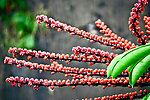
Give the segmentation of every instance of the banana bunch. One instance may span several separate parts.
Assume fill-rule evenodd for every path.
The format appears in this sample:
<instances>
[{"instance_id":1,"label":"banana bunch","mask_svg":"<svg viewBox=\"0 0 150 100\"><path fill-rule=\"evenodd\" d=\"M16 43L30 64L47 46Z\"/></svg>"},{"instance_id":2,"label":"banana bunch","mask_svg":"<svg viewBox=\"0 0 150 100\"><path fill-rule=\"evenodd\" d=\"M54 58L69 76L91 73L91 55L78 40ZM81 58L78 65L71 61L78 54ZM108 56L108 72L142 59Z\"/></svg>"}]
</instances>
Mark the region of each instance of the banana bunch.
<instances>
[{"instance_id":1,"label":"banana bunch","mask_svg":"<svg viewBox=\"0 0 150 100\"><path fill-rule=\"evenodd\" d=\"M129 84L133 87L136 82L143 73L149 68L150 68L150 42L145 45L140 46L134 49L129 50L125 52L124 53L117 56L113 59L107 68L107 77L108 79L111 75L112 77L113 78L114 78L120 74L120 73L126 69L127 69L129 73L130 71L129 78Z\"/></svg>"}]
</instances>

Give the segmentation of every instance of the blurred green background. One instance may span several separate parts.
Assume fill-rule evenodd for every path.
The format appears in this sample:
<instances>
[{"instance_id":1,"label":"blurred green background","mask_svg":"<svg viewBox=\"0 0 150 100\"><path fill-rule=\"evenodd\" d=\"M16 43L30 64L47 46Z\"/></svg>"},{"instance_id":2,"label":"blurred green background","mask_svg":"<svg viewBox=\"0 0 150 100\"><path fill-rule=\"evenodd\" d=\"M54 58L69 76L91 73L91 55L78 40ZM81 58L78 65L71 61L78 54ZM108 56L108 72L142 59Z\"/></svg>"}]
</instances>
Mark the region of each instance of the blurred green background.
<instances>
[{"instance_id":1,"label":"blurred green background","mask_svg":"<svg viewBox=\"0 0 150 100\"><path fill-rule=\"evenodd\" d=\"M127 88L120 87L112 88L106 88L104 91L101 86L95 87L81 86L77 86L75 90L72 90L71 87L67 87L57 88L53 91L51 91L47 88L42 87L35 91L32 87L25 86L21 88L17 87L12 87L11 84L6 84L5 79L10 76L19 76L39 78L56 79L56 80L61 79L66 79L63 74L57 73L56 75L52 76L49 72L45 72L41 74L36 71L31 71L25 68L18 69L16 66L3 64L3 59L4 61L5 56L12 56L7 53L8 47L19 47L23 48L41 50L58 53L67 53L71 54L72 47L76 46L93 47L97 49L100 49L111 52L120 53L123 51L117 50L113 50L109 47L101 46L97 43L92 44L87 40L79 40L77 36L71 37L70 35L63 31L59 33L54 29L46 29L45 25L38 25L36 22L36 16L42 14L46 15L62 22L79 28L90 32L95 34L102 35L95 29L94 21L100 18L110 28L116 33L120 36L133 42L137 45L136 39L131 33L128 28L128 17L129 19L131 9L133 5L138 0L0 0L0 53L0 100L43 100L41 99L48 100L73 100L77 99L94 97L124 93L136 90L143 89L135 87L131 89ZM59 62L67 66L78 67L82 67L91 68L87 63L72 62L68 65L63 62ZM141 16L147 15L148 17L150 14L150 7L149 5L145 7L145 10ZM48 64L51 62L37 59L33 59L32 61L42 63ZM102 64L95 64L92 68L106 68L106 66ZM144 22L140 20L142 29L144 26ZM24 58L17 58L20 59L26 59Z\"/></svg>"},{"instance_id":2,"label":"blurred green background","mask_svg":"<svg viewBox=\"0 0 150 100\"><path fill-rule=\"evenodd\" d=\"M24 47L29 48L33 48L35 44L34 42L35 40L35 34L37 30L37 25L35 19L30 10L29 10L27 5L25 1L23 0L1 0L0 5L0 19L2 23L1 23L2 28L4 28L4 29L1 33L0 41L3 42L0 46L4 49L8 48L9 46ZM31 42L28 42L29 41Z\"/></svg>"}]
</instances>

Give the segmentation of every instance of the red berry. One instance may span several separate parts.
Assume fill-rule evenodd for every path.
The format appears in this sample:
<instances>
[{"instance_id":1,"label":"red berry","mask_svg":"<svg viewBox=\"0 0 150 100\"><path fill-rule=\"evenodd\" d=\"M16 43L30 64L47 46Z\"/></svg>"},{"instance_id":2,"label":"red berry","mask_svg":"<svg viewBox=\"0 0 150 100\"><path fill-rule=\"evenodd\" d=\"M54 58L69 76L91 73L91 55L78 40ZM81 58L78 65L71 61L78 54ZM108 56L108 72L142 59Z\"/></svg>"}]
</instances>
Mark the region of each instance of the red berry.
<instances>
[{"instance_id":1,"label":"red berry","mask_svg":"<svg viewBox=\"0 0 150 100\"><path fill-rule=\"evenodd\" d=\"M11 83L12 86L16 86L16 83L14 82Z\"/></svg>"},{"instance_id":2,"label":"red berry","mask_svg":"<svg viewBox=\"0 0 150 100\"><path fill-rule=\"evenodd\" d=\"M32 58L32 56L28 56L28 58L26 59L31 60Z\"/></svg>"},{"instance_id":3,"label":"red berry","mask_svg":"<svg viewBox=\"0 0 150 100\"><path fill-rule=\"evenodd\" d=\"M35 84L33 88L35 89L33 90L38 90L38 86L36 85Z\"/></svg>"},{"instance_id":4,"label":"red berry","mask_svg":"<svg viewBox=\"0 0 150 100\"><path fill-rule=\"evenodd\" d=\"M56 72L51 72L52 75L56 74L54 73Z\"/></svg>"},{"instance_id":5,"label":"red berry","mask_svg":"<svg viewBox=\"0 0 150 100\"><path fill-rule=\"evenodd\" d=\"M39 70L39 73L42 73L43 71L44 70Z\"/></svg>"},{"instance_id":6,"label":"red berry","mask_svg":"<svg viewBox=\"0 0 150 100\"><path fill-rule=\"evenodd\" d=\"M92 66L92 62L89 62L89 65Z\"/></svg>"},{"instance_id":7,"label":"red berry","mask_svg":"<svg viewBox=\"0 0 150 100\"><path fill-rule=\"evenodd\" d=\"M147 93L147 90L145 88L144 93Z\"/></svg>"},{"instance_id":8,"label":"red berry","mask_svg":"<svg viewBox=\"0 0 150 100\"><path fill-rule=\"evenodd\" d=\"M21 68L21 65L19 64L16 66L19 68Z\"/></svg>"},{"instance_id":9,"label":"red berry","mask_svg":"<svg viewBox=\"0 0 150 100\"><path fill-rule=\"evenodd\" d=\"M107 86L102 86L102 89L105 89L106 87Z\"/></svg>"},{"instance_id":10,"label":"red berry","mask_svg":"<svg viewBox=\"0 0 150 100\"><path fill-rule=\"evenodd\" d=\"M46 56L45 55L43 59L46 60L49 58Z\"/></svg>"},{"instance_id":11,"label":"red berry","mask_svg":"<svg viewBox=\"0 0 150 100\"><path fill-rule=\"evenodd\" d=\"M55 86L51 86L50 89L53 90L55 89Z\"/></svg>"},{"instance_id":12,"label":"red berry","mask_svg":"<svg viewBox=\"0 0 150 100\"><path fill-rule=\"evenodd\" d=\"M113 46L110 48L113 50L116 48Z\"/></svg>"},{"instance_id":13,"label":"red berry","mask_svg":"<svg viewBox=\"0 0 150 100\"><path fill-rule=\"evenodd\" d=\"M140 91L141 95L143 92L141 89Z\"/></svg>"},{"instance_id":14,"label":"red berry","mask_svg":"<svg viewBox=\"0 0 150 100\"><path fill-rule=\"evenodd\" d=\"M75 86L72 86L72 89L75 89Z\"/></svg>"},{"instance_id":15,"label":"red berry","mask_svg":"<svg viewBox=\"0 0 150 100\"><path fill-rule=\"evenodd\" d=\"M66 60L66 63L69 64L69 60Z\"/></svg>"},{"instance_id":16,"label":"red berry","mask_svg":"<svg viewBox=\"0 0 150 100\"><path fill-rule=\"evenodd\" d=\"M60 32L61 32L61 28L58 28L57 31Z\"/></svg>"},{"instance_id":17,"label":"red berry","mask_svg":"<svg viewBox=\"0 0 150 100\"><path fill-rule=\"evenodd\" d=\"M94 40L90 40L91 43L94 43Z\"/></svg>"}]
</instances>

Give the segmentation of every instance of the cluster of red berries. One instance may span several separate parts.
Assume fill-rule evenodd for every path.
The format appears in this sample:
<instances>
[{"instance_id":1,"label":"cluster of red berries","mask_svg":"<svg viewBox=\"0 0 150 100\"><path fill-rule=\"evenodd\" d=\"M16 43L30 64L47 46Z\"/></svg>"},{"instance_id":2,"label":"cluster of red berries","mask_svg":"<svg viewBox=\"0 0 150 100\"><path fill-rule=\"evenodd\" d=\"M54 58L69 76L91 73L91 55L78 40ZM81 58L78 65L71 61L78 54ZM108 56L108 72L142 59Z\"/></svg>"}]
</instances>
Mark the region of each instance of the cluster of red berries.
<instances>
[{"instance_id":1,"label":"cluster of red berries","mask_svg":"<svg viewBox=\"0 0 150 100\"><path fill-rule=\"evenodd\" d=\"M93 60L91 59L96 59L94 60L99 61L106 62L106 65L109 65L109 61L110 63L112 59L116 56L118 55L116 54L115 56L114 53L105 52L105 51L98 49L97 50L94 48L91 49L90 47L86 48L87 47L83 47L77 46L78 47L73 47L72 51L73 51L76 56L79 56L80 54L80 58L84 59L82 58L84 58ZM92 65L94 63L90 62L89 65Z\"/></svg>"},{"instance_id":2,"label":"cluster of red berries","mask_svg":"<svg viewBox=\"0 0 150 100\"><path fill-rule=\"evenodd\" d=\"M77 77L75 78L79 77L77 76L78 74L90 76L106 76L104 77L108 76L105 74L107 73L105 69L94 69L94 70L90 68L79 68L73 67L75 68L63 66L62 64L57 64L59 63L54 61L54 63L53 61L51 65L47 65L35 63L29 62L30 61L26 62L25 60L19 60L15 58L14 59L9 57L5 57L4 63L7 64L15 64L18 68L22 68L20 67L22 66L26 67L32 70L34 69L38 69L41 74L44 71L51 71L52 76L53 75L57 72L60 72L66 74L74 74L72 75L68 75L70 76ZM124 76L124 74L122 75L120 76ZM127 77L127 74L125 74L126 75Z\"/></svg>"},{"instance_id":3,"label":"cluster of red berries","mask_svg":"<svg viewBox=\"0 0 150 100\"><path fill-rule=\"evenodd\" d=\"M145 31L147 32L145 33L148 33L148 37L150 40L150 17L144 16L143 21L146 23L145 28L149 29Z\"/></svg>"},{"instance_id":4,"label":"cluster of red berries","mask_svg":"<svg viewBox=\"0 0 150 100\"><path fill-rule=\"evenodd\" d=\"M43 79L39 79L41 80L30 78L32 79L26 78L20 77L20 79L17 75L17 77L11 77L6 79L6 82L11 82L13 87L14 86L15 86L17 82L20 87L23 85L28 84L28 86L40 87L41 86L50 87L48 86L52 87L51 86L55 87L56 86L60 87L65 86L71 86L75 87L73 89L76 87L74 86L81 85L96 86L103 85L102 88L103 89L105 89L107 87L114 87L119 86L131 88L131 86L129 84L129 79L128 77L124 78L118 78L114 79L110 78L111 79L103 78L95 78L94 76L94 78L90 76L88 77L89 76L85 76L82 78L77 79L57 80L59 81L55 80L50 80L44 79L44 82ZM136 86L141 87L145 86L149 86L150 84L150 78L145 77L143 80L141 76L135 85Z\"/></svg>"},{"instance_id":5,"label":"cluster of red berries","mask_svg":"<svg viewBox=\"0 0 150 100\"><path fill-rule=\"evenodd\" d=\"M79 78L83 78L83 75L92 76L102 76L106 77L107 76L107 72L106 69L99 69L83 68L79 68L73 67L75 68L63 66L62 64L58 64L58 62L53 61L51 65L47 65L43 64L33 63L28 61L28 62L24 60L19 60L15 58L5 57L4 63L7 64L13 64L17 66L19 68L21 68L23 66L29 68L31 70L39 70L40 74L41 73L44 71L50 71L53 76L56 72L64 73L66 77L68 76L72 76L73 78L74 79ZM126 70L122 72L118 77L127 77L129 74L127 70ZM145 76L145 74L142 75L142 77L146 77L146 75L149 79L150 74L148 72Z\"/></svg>"},{"instance_id":6,"label":"cluster of red berries","mask_svg":"<svg viewBox=\"0 0 150 100\"><path fill-rule=\"evenodd\" d=\"M53 19L43 15L39 15L41 16L37 16L37 23L41 24L39 23L43 22L46 23L46 27L56 28L59 33L62 30L66 31L72 35L72 36L74 35L78 35L80 39L82 38L89 39L91 43L98 42L102 45L102 44L104 45L111 46L112 50L113 49L117 48L116 49L128 50L136 47L135 44L130 42L130 40L128 43L128 40L122 39L120 38L122 37L116 37L116 35L112 34L111 36L113 37L109 38L104 38L103 36L99 36L94 34L92 34L88 32L82 31L84 30L79 30L79 29L75 27L71 27L70 25L65 24L58 21L56 21ZM96 22L97 27L99 23L100 25L99 21L100 20L96 21Z\"/></svg>"},{"instance_id":7,"label":"cluster of red berries","mask_svg":"<svg viewBox=\"0 0 150 100\"><path fill-rule=\"evenodd\" d=\"M138 15L143 12L144 8L145 7L143 6L148 4L147 0L138 0L138 4L137 2L132 9L132 12L130 13L131 17L129 17L129 27L130 31L134 32L132 34L138 38L137 42L143 45L147 43L149 41L145 40L147 39L147 36L143 34L145 33L143 31L139 31L142 29L137 25L139 25L139 21L138 21L141 17Z\"/></svg>"},{"instance_id":8,"label":"cluster of red berries","mask_svg":"<svg viewBox=\"0 0 150 100\"><path fill-rule=\"evenodd\" d=\"M100 33L104 33L104 37L109 37L108 41L107 42L115 45L111 47L112 49L119 48L124 48L126 50L132 49L136 47L134 43L131 43L131 41L125 40L126 39L119 37L121 36L117 36L117 34L111 32L113 31L109 29L111 28L106 27L108 26L103 23L105 22L103 22L99 19L96 21L95 22L96 26L100 29L99 31Z\"/></svg>"},{"instance_id":9,"label":"cluster of red berries","mask_svg":"<svg viewBox=\"0 0 150 100\"><path fill-rule=\"evenodd\" d=\"M106 52L102 50L98 49L97 50L94 48L87 47L89 48L84 47L76 46L78 47L73 47L72 50L73 51L75 55L79 55L81 53L85 55L85 56L94 55L104 57L109 58L109 56L114 58L116 55L113 54L115 53L110 53L109 55L109 52Z\"/></svg>"},{"instance_id":10,"label":"cluster of red berries","mask_svg":"<svg viewBox=\"0 0 150 100\"><path fill-rule=\"evenodd\" d=\"M121 94L109 96L106 96L94 98L88 98L90 99L86 98L81 100L125 100L129 99L132 100L138 98L140 98L146 95L147 95L147 90L145 89L144 91L142 90L139 91L139 93L135 91L136 92L125 93L127 94Z\"/></svg>"},{"instance_id":11,"label":"cluster of red berries","mask_svg":"<svg viewBox=\"0 0 150 100\"><path fill-rule=\"evenodd\" d=\"M107 66L117 55L117 54L106 52L102 50L93 48L89 48L77 46L78 47L73 47L72 51L75 53L70 55L68 54L62 54L56 53L58 54L42 51L30 50L18 48L9 48L8 52L13 54L14 57L18 55L23 56L27 56L28 60L32 60L32 57L41 58L45 60L50 60L52 63L49 65L34 63L27 61L23 60L19 60L16 58L13 58L5 57L4 63L9 64L14 64L19 68L23 67L22 66L26 67L31 70L37 70L41 73L44 71L50 71L53 76L56 72L59 72L65 74L65 77L71 76L71 79L63 80L57 80L39 79L19 77L18 76L14 77L10 77L6 79L6 82L11 83L13 87L14 86L19 85L17 86L21 87L24 85L28 85L29 87L34 86L32 87L36 90L41 86L48 87L53 90L54 90L56 86L61 87L65 86L72 87L72 89L76 89L74 88L79 85L96 86L102 85L102 89L105 89L107 87L114 87L119 86L131 88L131 85L129 85L129 77L128 79L129 72L126 70L121 73L117 78L114 79L113 80L111 76L110 79L105 78L107 75L107 71L104 69L79 68L73 67L75 68L63 66L62 64L57 64L59 63L54 60L65 60L67 64L71 61L76 61L89 62L89 66L95 63L105 63ZM90 40L91 43L98 42L102 45L111 46L112 49L119 49L127 51L127 50L135 48L138 46L123 38L112 32L104 23L99 18L95 23L99 30L100 33L104 33L104 37L93 34L90 33L60 22L48 17L43 15L39 15L41 16L37 16L37 21L39 24L42 22L46 23L46 27L49 28L56 28L59 33L62 29L63 30L69 33L70 33L71 36L76 35L78 35L80 39L83 38ZM132 9L131 16L129 19L129 27L130 31L132 31L134 36L138 38L137 42L143 45L147 43L147 37L147 36L143 34L145 33L140 31L139 23L138 21L140 18L139 14L143 12L144 8L144 5L148 4L147 0L138 0L138 4L137 2ZM140 90L140 93L134 92L123 94L94 98L93 100L124 100L128 99L141 98L147 94L147 90ZM139 87L150 86L150 73L146 72L139 78L134 86ZM146 33L150 34L150 17L145 16L143 20L144 20L147 25L144 26L148 29ZM92 100L92 98L88 99L87 98L84 100ZM97 76L103 76L100 78ZM149 40L150 36L148 36ZM92 76L96 76L96 77L92 77Z\"/></svg>"},{"instance_id":12,"label":"cluster of red berries","mask_svg":"<svg viewBox=\"0 0 150 100\"><path fill-rule=\"evenodd\" d=\"M105 52L105 51L98 49L97 50L94 48L87 47L89 48L84 47L76 46L78 47L73 47L72 52L73 50L74 54L78 56L79 54L80 56L80 58L87 58L99 60L99 61L104 60L108 60L109 62L116 56L117 56L117 54L115 55L114 53Z\"/></svg>"},{"instance_id":13,"label":"cluster of red berries","mask_svg":"<svg viewBox=\"0 0 150 100\"><path fill-rule=\"evenodd\" d=\"M14 57L17 56L18 53L20 56L28 56L28 60L30 60L33 58L31 57L42 58L45 60L51 59L51 61L58 60L65 60L67 64L68 63L71 61L87 62L90 62L89 65L92 65L92 63L106 63L108 62L109 64L110 60L104 59L97 59L91 56L92 57L84 57L80 56L80 58L78 55L72 54L71 55L67 54L62 54L56 53L58 54L52 53L51 53L43 51L29 50L20 48L16 49L18 48L12 48L10 47L8 51L8 53L12 53Z\"/></svg>"},{"instance_id":14,"label":"cluster of red berries","mask_svg":"<svg viewBox=\"0 0 150 100\"><path fill-rule=\"evenodd\" d=\"M44 71L50 71L53 76L56 72L64 73L65 75L65 77L72 76L73 79L79 78L83 78L83 75L92 76L102 76L106 77L107 76L107 72L106 69L99 69L83 68L79 68L73 67L75 68L63 66L62 64L57 64L59 63L54 61L54 63L53 61L51 65L47 65L35 63L29 62L30 61L26 62L25 60L19 60L15 58L5 57L4 63L7 64L14 64L19 68L21 68L23 66L29 68L31 70L35 69L36 70L38 69L41 74ZM127 70L123 71L120 75L117 76L120 77L127 77L129 74ZM140 77L145 77L149 78L150 77L150 73L145 73L147 74L144 74Z\"/></svg>"}]
</instances>

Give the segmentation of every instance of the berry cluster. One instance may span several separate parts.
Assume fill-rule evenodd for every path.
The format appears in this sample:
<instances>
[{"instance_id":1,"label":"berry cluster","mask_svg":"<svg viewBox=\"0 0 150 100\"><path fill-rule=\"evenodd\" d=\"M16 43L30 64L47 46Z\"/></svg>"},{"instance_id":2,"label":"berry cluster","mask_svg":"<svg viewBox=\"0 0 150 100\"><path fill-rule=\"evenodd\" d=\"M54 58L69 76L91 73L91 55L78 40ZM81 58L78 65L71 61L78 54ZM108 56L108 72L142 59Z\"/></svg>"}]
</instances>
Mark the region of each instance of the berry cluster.
<instances>
[{"instance_id":1,"label":"berry cluster","mask_svg":"<svg viewBox=\"0 0 150 100\"><path fill-rule=\"evenodd\" d=\"M56 21L53 19L43 15L39 15L41 16L37 16L37 23L41 24L39 23L43 22L46 23L46 27L56 28L59 33L61 30L68 31L66 32L70 33L71 36L76 35L78 35L80 39L82 38L89 39L91 43L98 42L102 45L102 44L104 45L111 46L112 50L113 49L117 48L116 49L126 50L131 49L136 47L134 43L128 42L128 40L127 40L122 39L121 41L121 37L116 37L118 36L113 34L112 33L111 38L105 38L102 36L100 36L86 32L75 27L71 27L70 25L65 24L58 21ZM98 27L100 23L99 20L95 22Z\"/></svg>"},{"instance_id":2,"label":"berry cluster","mask_svg":"<svg viewBox=\"0 0 150 100\"><path fill-rule=\"evenodd\" d=\"M107 71L104 69L99 69L83 68L79 68L73 67L75 68L63 66L62 64L58 64L58 62L53 61L51 65L49 65L41 64L29 62L30 61L26 62L25 60L19 60L15 58L14 59L9 57L5 57L4 63L7 64L14 64L19 68L23 67L22 66L26 67L31 70L39 70L40 74L41 73L44 71L50 71L53 76L56 72L64 73L65 75L65 77L70 76L72 76L73 79L79 78L83 78L83 75L92 76L102 76L106 77L107 75ZM129 75L127 70L126 70L122 72L118 77L127 77ZM140 77L145 77L149 78L150 77L150 73L145 73L147 74L144 74Z\"/></svg>"},{"instance_id":3,"label":"berry cluster","mask_svg":"<svg viewBox=\"0 0 150 100\"><path fill-rule=\"evenodd\" d=\"M40 80L32 78L29 79L29 78L20 77L20 79L17 75L16 77L12 77L6 78L6 82L8 83L11 82L12 84L12 86L16 86L17 83L19 87L23 87L22 86L27 84L29 86L37 87L35 90L36 90L41 86L49 87L53 86L55 89L55 86L61 87L66 86L74 86L81 85L86 86L84 85L92 86L96 86L103 85L102 88L103 89L105 89L107 87L114 87L119 86L131 88L132 87L128 84L129 82L129 78L119 78L115 79L99 78L94 78L96 77L92 78L90 75L90 77L84 76L83 78L77 79L73 79L69 80L71 79L63 80L54 80L40 79ZM149 81L150 83L150 77L149 79L145 79L139 78L139 79L135 85L136 86L141 87L145 86L149 86L150 85Z\"/></svg>"},{"instance_id":4,"label":"berry cluster","mask_svg":"<svg viewBox=\"0 0 150 100\"><path fill-rule=\"evenodd\" d=\"M107 75L107 71L104 69L97 69L85 68L81 68L73 67L75 68L63 66L62 64L58 64L58 62L53 61L51 65L49 65L41 64L29 62L28 60L28 62L24 60L19 60L15 58L5 57L4 63L7 64L14 64L19 68L23 67L22 66L26 67L31 70L39 70L40 74L41 73L44 71L50 71L53 76L56 72L64 73L66 77L67 76L73 76L73 79L80 77L78 76L79 74L81 79L81 75L94 76L102 76L106 77ZM127 77L129 75L127 70L126 70L122 72L118 77ZM141 76L143 77L147 77L149 78L150 76L148 72L145 76L145 74Z\"/></svg>"},{"instance_id":5,"label":"berry cluster","mask_svg":"<svg viewBox=\"0 0 150 100\"><path fill-rule=\"evenodd\" d=\"M58 60L65 60L67 64L68 63L71 61L87 62L96 63L106 63L108 62L109 64L110 60L104 59L103 59L96 57L94 58L93 56L89 57L85 57L81 56L79 57L78 55L74 54L68 55L70 54L62 54L56 53L58 54L52 53L51 53L43 51L29 50L20 48L16 49L18 48L12 48L10 47L8 51L8 53L12 54L10 53L12 53L14 57L16 57L18 53L20 56L28 56L28 60L30 60L33 58L31 57L42 58L45 60L51 59L51 61Z\"/></svg>"},{"instance_id":6,"label":"berry cluster","mask_svg":"<svg viewBox=\"0 0 150 100\"><path fill-rule=\"evenodd\" d=\"M125 48L125 50L127 50L132 49L136 47L134 43L131 43L131 41L125 40L126 39L120 37L120 35L118 38L117 34L111 32L113 31L109 29L111 28L106 27L108 26L103 23L105 22L103 22L99 19L96 21L95 22L96 26L100 29L99 31L100 33L104 33L104 37L110 37L108 42L115 45L115 46L110 47L113 49L118 48Z\"/></svg>"},{"instance_id":7,"label":"berry cluster","mask_svg":"<svg viewBox=\"0 0 150 100\"><path fill-rule=\"evenodd\" d=\"M98 61L106 61L107 62L106 65L108 65L111 60L116 56L118 55L116 53L116 55L113 53L106 52L102 50L98 49L97 50L94 48L91 49L90 47L86 48L87 47L83 47L77 46L78 47L73 47L72 51L73 51L76 56L78 56L80 53L80 58L93 59L97 60Z\"/></svg>"},{"instance_id":8,"label":"berry cluster","mask_svg":"<svg viewBox=\"0 0 150 100\"><path fill-rule=\"evenodd\" d=\"M91 98L87 99L89 98L81 99L84 100L125 100L129 99L132 100L138 98L140 98L146 95L147 94L147 90L145 89L144 91L142 90L139 91L139 93L135 91L136 92L125 93L127 94L121 94L109 96L98 97L93 99Z\"/></svg>"},{"instance_id":9,"label":"berry cluster","mask_svg":"<svg viewBox=\"0 0 150 100\"><path fill-rule=\"evenodd\" d=\"M148 37L150 40L150 17L144 16L143 21L146 23L145 28L149 29L145 31L147 32L145 33L148 33Z\"/></svg>"},{"instance_id":10,"label":"berry cluster","mask_svg":"<svg viewBox=\"0 0 150 100\"><path fill-rule=\"evenodd\" d=\"M86 84L82 81L84 80L79 79L81 80L78 79L74 80L75 79L69 80L70 79L66 80L61 80L63 81L59 80L58 81L56 80L52 80L42 79L26 78L20 77L20 79L17 75L16 77L12 77L6 78L6 81L7 83L11 82L12 86L16 86L18 84L19 87L21 87L26 84L30 87L33 86L34 89L37 90L39 90L37 89L41 86L47 87L51 87L49 88L53 90L54 88L55 90L55 86L61 87L64 86L72 86L72 89L75 89L76 85L93 85L91 86L98 85L94 83L95 80L90 77L91 78L87 78L87 81L91 80L91 83ZM130 99L132 100L134 98L140 98L146 95L147 94L147 90L145 89L144 91L140 90L140 94L137 94L137 92L127 93L123 95L123 94L108 96L101 97L95 98L93 99L96 100L113 100L111 99L120 100ZM92 98L88 99L87 98L84 100L93 100ZM103 89L105 88L104 86ZM109 84L108 85L109 87Z\"/></svg>"},{"instance_id":11,"label":"berry cluster","mask_svg":"<svg viewBox=\"0 0 150 100\"><path fill-rule=\"evenodd\" d=\"M129 28L131 32L132 30L132 34L138 38L137 42L143 45L147 43L149 41L145 40L147 39L147 36L143 34L145 33L143 31L139 31L142 29L137 25L139 25L139 21L138 21L141 17L138 15L143 12L144 8L145 7L143 6L148 4L147 0L138 0L138 4L137 2L132 9L132 12L130 13L131 17L129 17Z\"/></svg>"},{"instance_id":12,"label":"berry cluster","mask_svg":"<svg viewBox=\"0 0 150 100\"><path fill-rule=\"evenodd\" d=\"M104 69L94 69L94 70L90 68L78 68L74 67L74 68L63 66L62 64L58 64L58 62L53 61L51 65L47 65L35 63L29 62L30 61L26 62L25 60L19 60L15 58L14 59L9 57L5 57L4 63L7 64L14 64L19 68L21 68L23 66L29 68L31 70L36 69L34 70L39 70L40 74L41 73L44 71L50 71L53 76L56 72L65 73L63 74L69 74L69 76L74 76L72 77L77 78L79 77L76 75L82 74L80 75L95 76L105 76L106 78L107 74L107 71ZM122 74L119 76L128 76L128 72L127 71ZM66 76L68 75L64 75Z\"/></svg>"},{"instance_id":13,"label":"berry cluster","mask_svg":"<svg viewBox=\"0 0 150 100\"><path fill-rule=\"evenodd\" d=\"M89 62L89 65L92 65L96 63L103 63L107 65L107 67L112 60L112 59L116 57L118 54L111 53L98 49L88 47L88 48L84 47L76 46L78 47L73 47L72 50L75 53L70 55L68 54L62 54L56 53L58 54L42 51L30 50L19 48L9 48L8 53L13 54L14 57L17 57L17 55L23 56L27 56L27 59L30 60L34 57L38 58L39 59L41 58L45 60L50 60L52 64L42 64L34 63L27 61L23 60L19 60L16 58L5 57L4 63L7 64L13 64L17 66L18 68L25 67L26 67L31 70L37 70L41 73L44 71L50 71L52 75L53 75L58 72L65 74L65 78L66 77L70 76L71 78L70 79L62 80L57 80L39 79L19 77L18 76L14 77L10 77L5 80L8 84L9 82L14 86L19 85L17 86L22 87L24 85L28 85L29 87L33 86L33 87L36 91L40 86L49 87L53 90L57 85L57 87L61 87L65 86L72 87L72 89L76 89L74 88L79 85L86 86L102 86L102 89L105 89L107 87L114 87L118 86L132 88L129 84L129 77L128 79L129 74L128 70L124 70L118 77L114 79L110 78L106 78L107 74L107 73L106 69L98 69L86 68L68 67L58 63L56 60L63 60L67 63L71 62L69 61ZM95 23L98 28L100 33L103 33L103 36L99 36L79 29L75 27L65 24L43 15L39 15L41 16L37 16L37 21L39 24L43 22L46 23L46 27L49 28L55 28L59 33L62 29L63 30L67 32L72 36L74 35L78 35L80 39L83 38L90 40L91 43L98 42L102 45L111 46L112 49L119 49L127 51L127 50L132 49L138 47L138 45L136 45L130 41L127 40L118 36L109 29L99 18ZM132 30L133 35L137 37L138 38L137 42L143 45L150 41L147 41L147 37L147 36L143 34L145 33L140 31L139 23L138 21L140 18L139 14L143 12L144 8L144 5L148 4L147 0L138 0L138 4L137 2L132 9L132 12L130 13L131 17L129 19L129 28L131 32ZM94 98L93 100L119 100L123 99L124 100L128 99L141 98L147 94L147 90L140 90L140 93L134 92L123 94ZM139 78L134 86L139 87L150 86L150 75L149 71L147 71ZM144 26L148 29L146 33L150 34L150 17L145 16L143 20L144 20L147 25ZM149 40L150 36L148 36ZM87 98L84 100L88 100ZM92 98L88 99L92 100Z\"/></svg>"}]
</instances>

